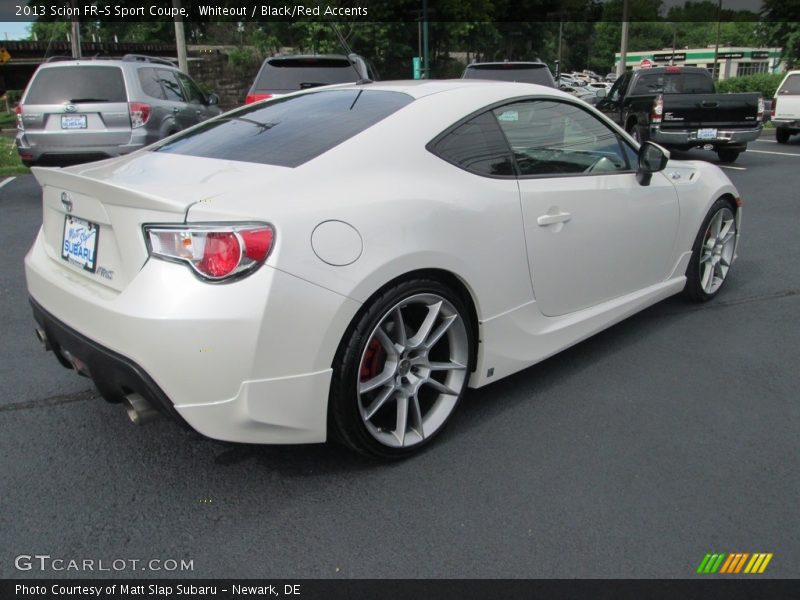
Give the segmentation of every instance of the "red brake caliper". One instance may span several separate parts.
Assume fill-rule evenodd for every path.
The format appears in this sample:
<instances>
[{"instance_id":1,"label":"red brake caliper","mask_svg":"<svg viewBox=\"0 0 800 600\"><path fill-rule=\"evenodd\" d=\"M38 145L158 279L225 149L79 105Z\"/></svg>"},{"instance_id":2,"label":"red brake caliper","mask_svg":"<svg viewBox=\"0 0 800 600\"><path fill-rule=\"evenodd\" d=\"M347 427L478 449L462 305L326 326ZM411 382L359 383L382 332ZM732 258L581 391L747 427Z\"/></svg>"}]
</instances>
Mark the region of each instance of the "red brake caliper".
<instances>
[{"instance_id":1,"label":"red brake caliper","mask_svg":"<svg viewBox=\"0 0 800 600\"><path fill-rule=\"evenodd\" d=\"M383 369L385 362L386 355L385 351L380 343L377 339L373 338L368 344L360 369L360 381L365 382L377 376Z\"/></svg>"}]
</instances>

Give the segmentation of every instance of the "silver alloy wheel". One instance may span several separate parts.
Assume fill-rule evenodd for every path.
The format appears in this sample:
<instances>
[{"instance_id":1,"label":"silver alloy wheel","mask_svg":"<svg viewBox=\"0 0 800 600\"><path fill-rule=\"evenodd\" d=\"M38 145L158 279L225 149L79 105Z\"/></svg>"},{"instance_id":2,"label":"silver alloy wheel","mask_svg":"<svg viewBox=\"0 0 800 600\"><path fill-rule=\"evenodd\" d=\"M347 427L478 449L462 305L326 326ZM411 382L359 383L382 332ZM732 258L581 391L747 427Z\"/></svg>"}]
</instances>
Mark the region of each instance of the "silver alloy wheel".
<instances>
[{"instance_id":1,"label":"silver alloy wheel","mask_svg":"<svg viewBox=\"0 0 800 600\"><path fill-rule=\"evenodd\" d=\"M406 298L388 310L371 333L360 359L357 379L359 414L368 431L377 441L388 447L401 448L419 444L436 432L451 414L466 383L469 347L466 327L460 314L448 300L436 294L424 293Z\"/></svg>"},{"instance_id":2,"label":"silver alloy wheel","mask_svg":"<svg viewBox=\"0 0 800 600\"><path fill-rule=\"evenodd\" d=\"M710 295L715 293L720 288L726 277L733 259L735 246L736 228L735 216L729 208L722 208L712 217L704 234L700 260L700 285L704 292Z\"/></svg>"}]
</instances>

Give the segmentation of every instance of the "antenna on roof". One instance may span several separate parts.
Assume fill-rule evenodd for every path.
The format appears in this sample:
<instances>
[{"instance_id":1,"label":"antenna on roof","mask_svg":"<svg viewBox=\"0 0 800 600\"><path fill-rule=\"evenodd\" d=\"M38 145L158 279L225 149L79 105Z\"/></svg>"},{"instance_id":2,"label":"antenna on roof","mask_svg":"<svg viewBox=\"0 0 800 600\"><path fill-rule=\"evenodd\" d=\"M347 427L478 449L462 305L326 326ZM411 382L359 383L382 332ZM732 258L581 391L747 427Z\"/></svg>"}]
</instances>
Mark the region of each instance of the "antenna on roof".
<instances>
[{"instance_id":1,"label":"antenna on roof","mask_svg":"<svg viewBox=\"0 0 800 600\"><path fill-rule=\"evenodd\" d=\"M347 58L358 76L357 84L364 84L373 82L368 75L366 64L362 57L353 52L349 45L347 43L336 22L330 22L332 27L339 40L340 43L347 54Z\"/></svg>"}]
</instances>

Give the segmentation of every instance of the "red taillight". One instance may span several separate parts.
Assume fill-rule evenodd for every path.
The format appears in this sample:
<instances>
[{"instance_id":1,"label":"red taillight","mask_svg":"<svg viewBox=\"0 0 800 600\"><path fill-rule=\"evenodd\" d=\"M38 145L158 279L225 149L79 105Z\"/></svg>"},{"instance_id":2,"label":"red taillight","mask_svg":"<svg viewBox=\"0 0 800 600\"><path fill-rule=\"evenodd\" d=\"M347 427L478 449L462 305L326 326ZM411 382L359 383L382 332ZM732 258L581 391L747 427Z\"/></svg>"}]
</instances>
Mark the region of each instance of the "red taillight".
<instances>
[{"instance_id":1,"label":"red taillight","mask_svg":"<svg viewBox=\"0 0 800 600\"><path fill-rule=\"evenodd\" d=\"M663 96L658 96L654 101L651 111L650 118L651 123L661 123L662 119L663 111Z\"/></svg>"},{"instance_id":2,"label":"red taillight","mask_svg":"<svg viewBox=\"0 0 800 600\"><path fill-rule=\"evenodd\" d=\"M18 104L15 108L16 119L16 123L17 129L22 130L24 129L23 118L23 108L22 104Z\"/></svg>"},{"instance_id":3,"label":"red taillight","mask_svg":"<svg viewBox=\"0 0 800 600\"><path fill-rule=\"evenodd\" d=\"M771 110L771 116L774 117L776 116L777 101L777 97L776 97L772 99Z\"/></svg>"},{"instance_id":4,"label":"red taillight","mask_svg":"<svg viewBox=\"0 0 800 600\"><path fill-rule=\"evenodd\" d=\"M272 248L274 239L274 231L270 225L248 224L234 225L228 226L200 225L193 226L175 227L167 225L154 225L145 227L145 232L151 256L187 263L201 278L218 281L234 276L241 276L254 270L265 261Z\"/></svg>"},{"instance_id":5,"label":"red taillight","mask_svg":"<svg viewBox=\"0 0 800 600\"><path fill-rule=\"evenodd\" d=\"M131 126L133 128L143 127L148 121L151 111L151 107L149 104L138 102L130 102L129 107Z\"/></svg>"},{"instance_id":6,"label":"red taillight","mask_svg":"<svg viewBox=\"0 0 800 600\"><path fill-rule=\"evenodd\" d=\"M242 249L236 234L229 232L211 232L206 237L203 256L196 267L199 272L212 278L221 278L231 274L239 264L242 254Z\"/></svg>"},{"instance_id":7,"label":"red taillight","mask_svg":"<svg viewBox=\"0 0 800 600\"><path fill-rule=\"evenodd\" d=\"M273 94L254 93L250 93L246 95L245 104L249 104L263 100L272 98Z\"/></svg>"},{"instance_id":8,"label":"red taillight","mask_svg":"<svg viewBox=\"0 0 800 600\"><path fill-rule=\"evenodd\" d=\"M680 66L676 66L672 65L674 66L667 66L665 70L666 73L678 73L682 71L682 69Z\"/></svg>"}]
</instances>

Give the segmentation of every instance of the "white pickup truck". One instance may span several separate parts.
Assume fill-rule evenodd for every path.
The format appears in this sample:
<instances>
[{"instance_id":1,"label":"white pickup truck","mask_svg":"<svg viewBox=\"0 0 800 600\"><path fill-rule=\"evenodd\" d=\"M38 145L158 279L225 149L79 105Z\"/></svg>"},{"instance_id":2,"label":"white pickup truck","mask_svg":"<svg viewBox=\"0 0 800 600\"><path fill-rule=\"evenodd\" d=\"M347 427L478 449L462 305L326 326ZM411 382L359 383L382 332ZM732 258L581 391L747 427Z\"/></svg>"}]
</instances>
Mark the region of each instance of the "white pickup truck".
<instances>
[{"instance_id":1,"label":"white pickup truck","mask_svg":"<svg viewBox=\"0 0 800 600\"><path fill-rule=\"evenodd\" d=\"M787 143L791 135L800 133L800 70L788 72L778 88L772 103L772 122L776 128L776 142L783 144Z\"/></svg>"}]
</instances>

